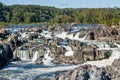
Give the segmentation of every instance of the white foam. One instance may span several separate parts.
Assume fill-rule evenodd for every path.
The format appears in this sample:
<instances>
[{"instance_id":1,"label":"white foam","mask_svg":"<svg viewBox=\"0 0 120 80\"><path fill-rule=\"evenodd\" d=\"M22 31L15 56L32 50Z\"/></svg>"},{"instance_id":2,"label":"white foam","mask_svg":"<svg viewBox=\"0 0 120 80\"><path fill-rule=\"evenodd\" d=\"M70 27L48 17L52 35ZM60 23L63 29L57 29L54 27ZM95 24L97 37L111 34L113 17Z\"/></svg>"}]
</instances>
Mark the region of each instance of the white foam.
<instances>
[{"instance_id":1,"label":"white foam","mask_svg":"<svg viewBox=\"0 0 120 80\"><path fill-rule=\"evenodd\" d=\"M63 32L60 34L56 34L56 37L64 39L66 38L67 32Z\"/></svg>"},{"instance_id":2,"label":"white foam","mask_svg":"<svg viewBox=\"0 0 120 80\"><path fill-rule=\"evenodd\" d=\"M79 39L79 32L75 34L77 35L74 36L74 39Z\"/></svg>"},{"instance_id":3,"label":"white foam","mask_svg":"<svg viewBox=\"0 0 120 80\"><path fill-rule=\"evenodd\" d=\"M46 31L42 30L44 31L40 34L46 38L52 38L51 33L51 32Z\"/></svg>"},{"instance_id":4,"label":"white foam","mask_svg":"<svg viewBox=\"0 0 120 80\"><path fill-rule=\"evenodd\" d=\"M66 33L68 32L63 32L60 34L56 34L56 37L61 38L63 39L68 38L72 40L84 41L87 35L87 33L83 38L79 38L79 32L75 34L77 35L73 36L73 33L69 34Z\"/></svg>"},{"instance_id":5,"label":"white foam","mask_svg":"<svg viewBox=\"0 0 120 80\"><path fill-rule=\"evenodd\" d=\"M79 66L80 65L65 65L51 66L36 65L34 64L35 65L31 65L28 61L28 65L27 62L18 62L19 63L14 63L10 66L9 64L9 68L4 69L1 71L5 71L9 70L7 71L11 70L10 74L9 72L4 72L4 73L0 75L0 77L2 77L12 80L33 80L35 77L40 76L48 76L45 74L51 74L51 76L56 72L67 70L73 69ZM26 65L23 64L25 63ZM14 66L16 67L13 67Z\"/></svg>"},{"instance_id":6,"label":"white foam","mask_svg":"<svg viewBox=\"0 0 120 80\"><path fill-rule=\"evenodd\" d=\"M50 62L54 59L49 56L50 50L46 50L48 51L46 52L42 61L43 61L43 64L47 65L51 65L54 64Z\"/></svg>"},{"instance_id":7,"label":"white foam","mask_svg":"<svg viewBox=\"0 0 120 80\"><path fill-rule=\"evenodd\" d=\"M73 56L74 52L70 46L62 46L66 48L67 52L66 51L65 56Z\"/></svg>"},{"instance_id":8,"label":"white foam","mask_svg":"<svg viewBox=\"0 0 120 80\"><path fill-rule=\"evenodd\" d=\"M33 57L32 61L33 63L37 60L39 56L39 52L37 51L36 51Z\"/></svg>"},{"instance_id":9,"label":"white foam","mask_svg":"<svg viewBox=\"0 0 120 80\"><path fill-rule=\"evenodd\" d=\"M20 33L22 38L28 38L29 36L30 35L26 32L22 33Z\"/></svg>"},{"instance_id":10,"label":"white foam","mask_svg":"<svg viewBox=\"0 0 120 80\"><path fill-rule=\"evenodd\" d=\"M120 45L116 43L114 43L119 49L120 47Z\"/></svg>"}]
</instances>

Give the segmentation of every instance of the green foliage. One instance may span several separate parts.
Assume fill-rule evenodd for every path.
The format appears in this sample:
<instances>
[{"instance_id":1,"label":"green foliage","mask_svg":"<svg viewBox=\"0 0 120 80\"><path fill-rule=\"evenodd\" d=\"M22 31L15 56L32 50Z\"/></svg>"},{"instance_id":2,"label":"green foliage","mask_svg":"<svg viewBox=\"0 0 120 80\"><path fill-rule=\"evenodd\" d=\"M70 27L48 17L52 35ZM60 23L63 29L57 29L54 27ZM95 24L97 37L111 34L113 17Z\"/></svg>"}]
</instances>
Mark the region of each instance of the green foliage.
<instances>
[{"instance_id":1,"label":"green foliage","mask_svg":"<svg viewBox=\"0 0 120 80\"><path fill-rule=\"evenodd\" d=\"M19 5L5 6L4 4L0 3L0 25L4 25L4 23L18 24L27 23L42 23L46 22L50 25L57 23L78 23L87 24L85 23L92 24L105 24L107 26L116 25L120 25L120 8L75 8L77 9L73 8L68 8L62 9L51 7L42 6L36 5Z\"/></svg>"}]
</instances>

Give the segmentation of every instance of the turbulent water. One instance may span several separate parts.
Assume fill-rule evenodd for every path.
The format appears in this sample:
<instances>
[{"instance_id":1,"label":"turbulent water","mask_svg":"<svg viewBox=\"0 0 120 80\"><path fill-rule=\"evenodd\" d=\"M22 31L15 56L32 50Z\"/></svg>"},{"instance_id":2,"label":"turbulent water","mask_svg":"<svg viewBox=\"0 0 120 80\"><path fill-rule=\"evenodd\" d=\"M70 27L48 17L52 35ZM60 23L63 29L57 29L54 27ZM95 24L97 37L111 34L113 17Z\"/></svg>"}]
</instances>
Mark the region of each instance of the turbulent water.
<instances>
[{"instance_id":1,"label":"turbulent water","mask_svg":"<svg viewBox=\"0 0 120 80\"><path fill-rule=\"evenodd\" d=\"M65 65L67 64L59 65L54 65L56 64L52 65L48 65L50 66L42 64L39 65L35 64L30 63L32 62L26 61L21 61L19 62L13 62L9 64L9 66L0 71L0 77L2 77L12 80L32 80L39 76L40 78L40 79L45 77L49 77L53 75L54 73L62 71L67 70L73 69L79 65Z\"/></svg>"},{"instance_id":2,"label":"turbulent water","mask_svg":"<svg viewBox=\"0 0 120 80\"><path fill-rule=\"evenodd\" d=\"M23 61L15 62L10 62L9 65L2 70L0 72L0 77L12 80L32 80L38 77L40 78L49 77L53 75L54 73L58 72L58 73L62 71L73 69L76 67L81 66L79 65L73 65L63 64L59 65L51 63L52 58L49 55L49 50L47 50L43 59L43 63L41 64L34 64L34 62L37 58L38 53L36 51L34 56L31 60L27 60L23 58ZM97 45L100 49L107 50L111 50L109 49L113 50L111 57L110 57L107 59L100 60L96 61L88 61L82 64L83 65L88 64L95 65L99 67L102 67L107 65L111 65L111 63L112 63L114 59L118 59L120 57L120 53L119 49L120 45L119 45L115 43L116 46L118 46L118 48L112 48L114 49L110 48L110 47L107 43L103 42L98 42L94 40L95 41L85 40L86 34L83 38L79 38L79 34L77 33L74 37L72 33L71 34L67 34L67 32L63 32L59 34L54 35L56 36L54 37L64 38L62 39L68 38L74 40L78 40L84 42L88 42L89 44L93 44ZM72 50L70 46L69 46L61 45L66 48L67 52L66 51L65 56L72 56L74 52ZM45 38L51 38L51 33L50 33L47 31L43 31L42 36L45 36ZM23 54L19 55L22 59ZM24 33L22 37L26 37L26 36ZM24 51L24 53L28 53L26 52ZM26 58L28 57L26 54ZM18 30L13 30L16 31Z\"/></svg>"}]
</instances>

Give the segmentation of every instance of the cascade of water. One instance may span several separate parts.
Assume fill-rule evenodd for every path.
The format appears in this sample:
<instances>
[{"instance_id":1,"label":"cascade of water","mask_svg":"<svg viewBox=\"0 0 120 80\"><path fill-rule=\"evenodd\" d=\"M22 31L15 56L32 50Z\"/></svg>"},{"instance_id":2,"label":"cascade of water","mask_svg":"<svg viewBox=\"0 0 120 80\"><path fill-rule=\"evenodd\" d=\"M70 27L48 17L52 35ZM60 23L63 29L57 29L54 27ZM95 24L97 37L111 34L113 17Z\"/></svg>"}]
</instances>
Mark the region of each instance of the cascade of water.
<instances>
[{"instance_id":1,"label":"cascade of water","mask_svg":"<svg viewBox=\"0 0 120 80\"><path fill-rule=\"evenodd\" d=\"M56 34L56 37L64 39L66 38L67 32L63 32L60 34Z\"/></svg>"},{"instance_id":2,"label":"cascade of water","mask_svg":"<svg viewBox=\"0 0 120 80\"><path fill-rule=\"evenodd\" d=\"M105 48L110 48L110 45L105 42L94 42L96 43L92 43L94 44L100 48L100 49Z\"/></svg>"},{"instance_id":3,"label":"cascade of water","mask_svg":"<svg viewBox=\"0 0 120 80\"><path fill-rule=\"evenodd\" d=\"M114 43L118 48L120 48L120 44Z\"/></svg>"},{"instance_id":4,"label":"cascade of water","mask_svg":"<svg viewBox=\"0 0 120 80\"><path fill-rule=\"evenodd\" d=\"M87 36L87 33L84 37L83 35L83 38L79 38L79 33L77 33L74 38L74 40L84 41Z\"/></svg>"},{"instance_id":5,"label":"cascade of water","mask_svg":"<svg viewBox=\"0 0 120 80\"><path fill-rule=\"evenodd\" d=\"M22 60L29 60L30 59L29 55L29 51L27 50L23 50L17 49L12 53L14 54L14 58L17 57L21 59Z\"/></svg>"},{"instance_id":6,"label":"cascade of water","mask_svg":"<svg viewBox=\"0 0 120 80\"><path fill-rule=\"evenodd\" d=\"M69 45L67 46L62 46L66 48L67 52L66 51L65 56L73 56L74 52L70 46Z\"/></svg>"},{"instance_id":7,"label":"cascade of water","mask_svg":"<svg viewBox=\"0 0 120 80\"><path fill-rule=\"evenodd\" d=\"M44 31L40 34L46 38L52 38L51 33L52 32Z\"/></svg>"},{"instance_id":8,"label":"cascade of water","mask_svg":"<svg viewBox=\"0 0 120 80\"><path fill-rule=\"evenodd\" d=\"M36 50L34 56L33 54L32 62L34 63L39 57L39 52L37 51Z\"/></svg>"},{"instance_id":9,"label":"cascade of water","mask_svg":"<svg viewBox=\"0 0 120 80\"><path fill-rule=\"evenodd\" d=\"M77 35L74 36L74 39L79 39L79 32L75 34Z\"/></svg>"},{"instance_id":10,"label":"cascade of water","mask_svg":"<svg viewBox=\"0 0 120 80\"><path fill-rule=\"evenodd\" d=\"M68 34L67 33L66 38L73 39L74 39L73 34Z\"/></svg>"},{"instance_id":11,"label":"cascade of water","mask_svg":"<svg viewBox=\"0 0 120 80\"><path fill-rule=\"evenodd\" d=\"M84 41L87 36L87 34L84 34L86 35L82 38Z\"/></svg>"},{"instance_id":12,"label":"cascade of water","mask_svg":"<svg viewBox=\"0 0 120 80\"><path fill-rule=\"evenodd\" d=\"M54 59L49 56L50 50L46 50L48 51L45 51L45 53L44 57L42 61L43 61L43 64L48 65L52 65L51 61Z\"/></svg>"},{"instance_id":13,"label":"cascade of water","mask_svg":"<svg viewBox=\"0 0 120 80\"><path fill-rule=\"evenodd\" d=\"M29 37L29 33L27 32L23 32L25 33L20 33L22 38L28 38Z\"/></svg>"}]
</instances>

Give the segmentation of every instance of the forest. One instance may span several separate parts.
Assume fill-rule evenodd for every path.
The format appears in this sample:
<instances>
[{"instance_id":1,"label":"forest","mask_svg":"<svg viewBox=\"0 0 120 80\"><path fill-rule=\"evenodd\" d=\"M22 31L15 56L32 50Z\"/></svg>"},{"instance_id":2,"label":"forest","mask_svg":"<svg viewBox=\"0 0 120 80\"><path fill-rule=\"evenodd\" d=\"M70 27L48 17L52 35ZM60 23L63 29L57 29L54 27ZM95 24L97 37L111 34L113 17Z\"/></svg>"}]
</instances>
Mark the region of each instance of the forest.
<instances>
[{"instance_id":1,"label":"forest","mask_svg":"<svg viewBox=\"0 0 120 80\"><path fill-rule=\"evenodd\" d=\"M116 25L120 25L120 8L115 7L113 8L58 8L45 6L35 5L4 5L4 4L0 2L0 26L6 26L10 24L21 24L38 23L45 23L45 22L50 24L51 25L57 23L72 23L89 24L103 24L107 26Z\"/></svg>"}]
</instances>

